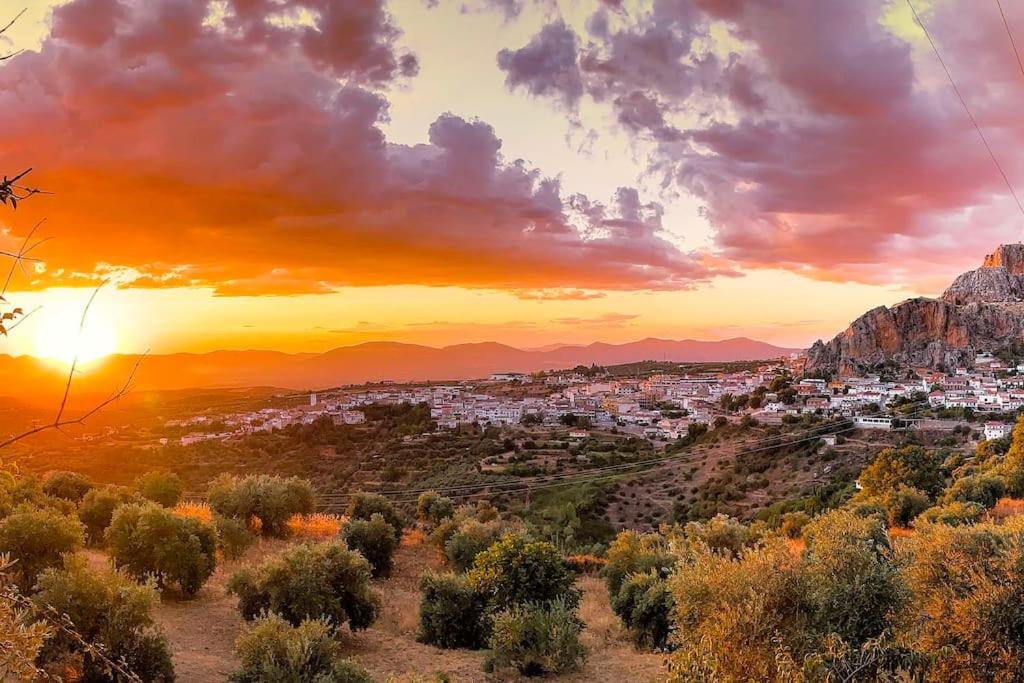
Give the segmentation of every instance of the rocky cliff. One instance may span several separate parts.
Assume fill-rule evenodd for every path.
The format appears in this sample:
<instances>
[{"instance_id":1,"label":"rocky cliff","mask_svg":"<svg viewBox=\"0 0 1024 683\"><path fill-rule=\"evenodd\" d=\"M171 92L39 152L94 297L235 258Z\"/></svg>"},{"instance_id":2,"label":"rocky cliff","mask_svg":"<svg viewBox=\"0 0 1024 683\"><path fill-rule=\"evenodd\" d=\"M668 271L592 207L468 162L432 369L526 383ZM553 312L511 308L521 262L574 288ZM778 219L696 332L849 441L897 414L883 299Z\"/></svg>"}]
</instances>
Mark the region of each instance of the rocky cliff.
<instances>
[{"instance_id":1,"label":"rocky cliff","mask_svg":"<svg viewBox=\"0 0 1024 683\"><path fill-rule=\"evenodd\" d=\"M1001 246L985 258L982 267L960 275L939 299L918 298L905 301L890 308L882 306L867 312L829 342L817 341L809 351L807 369L812 372L827 372L850 375L868 372L889 361L896 361L900 366L946 368L971 365L977 352L995 352L1024 344L1024 243Z\"/></svg>"}]
</instances>

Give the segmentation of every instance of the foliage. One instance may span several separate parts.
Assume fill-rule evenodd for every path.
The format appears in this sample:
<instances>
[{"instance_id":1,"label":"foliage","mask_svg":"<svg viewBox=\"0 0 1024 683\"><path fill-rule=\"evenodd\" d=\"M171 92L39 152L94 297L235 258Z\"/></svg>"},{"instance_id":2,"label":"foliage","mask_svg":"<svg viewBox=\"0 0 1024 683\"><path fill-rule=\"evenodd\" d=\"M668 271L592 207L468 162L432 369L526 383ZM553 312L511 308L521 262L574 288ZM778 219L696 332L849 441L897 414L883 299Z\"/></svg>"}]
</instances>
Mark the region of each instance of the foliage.
<instances>
[{"instance_id":1,"label":"foliage","mask_svg":"<svg viewBox=\"0 0 1024 683\"><path fill-rule=\"evenodd\" d=\"M326 619L338 626L347 622L351 631L366 629L375 619L379 610L379 600L370 587L370 566L367 560L340 541L327 541L322 543L297 545L255 567L239 570L229 580L228 591L239 598L239 609L244 619L253 620L266 611L276 613L295 626L308 619Z\"/></svg>"},{"instance_id":2,"label":"foliage","mask_svg":"<svg viewBox=\"0 0 1024 683\"><path fill-rule=\"evenodd\" d=\"M405 525L404 517L398 509L384 496L377 494L361 492L356 492L350 497L346 513L349 518L354 520L358 519L369 520L375 514L380 514L395 531L400 538Z\"/></svg>"},{"instance_id":3,"label":"foliage","mask_svg":"<svg viewBox=\"0 0 1024 683\"><path fill-rule=\"evenodd\" d=\"M954 482L945 492L940 501L947 504L956 502L967 503L976 503L990 509L1004 494L1007 488L1004 478L993 472L987 472L963 477Z\"/></svg>"},{"instance_id":4,"label":"foliage","mask_svg":"<svg viewBox=\"0 0 1024 683\"><path fill-rule=\"evenodd\" d=\"M891 490L883 496L882 503L885 509L887 522L890 526L899 527L909 526L911 522L931 505L931 501L925 493L919 490L900 484L895 490Z\"/></svg>"},{"instance_id":5,"label":"foliage","mask_svg":"<svg viewBox=\"0 0 1024 683\"><path fill-rule=\"evenodd\" d=\"M122 505L140 502L139 494L129 488L115 485L108 485L93 489L86 493L79 506L78 515L85 527L88 541L93 544L103 543L104 533L110 524L115 510Z\"/></svg>"},{"instance_id":6,"label":"foliage","mask_svg":"<svg viewBox=\"0 0 1024 683\"><path fill-rule=\"evenodd\" d=\"M83 544L83 528L78 520L51 509L36 509L22 507L0 521L0 553L6 554L14 563L13 572L20 580L19 585L23 588L30 588L43 569L60 565L62 556L80 549Z\"/></svg>"},{"instance_id":7,"label":"foliage","mask_svg":"<svg viewBox=\"0 0 1024 683\"><path fill-rule=\"evenodd\" d=\"M676 607L676 623L672 641L679 647L670 660L670 680L792 680L800 662L825 648L826 641L837 638L855 650L884 635L892 626L891 617L905 605L906 591L890 549L883 522L877 516L861 517L849 511L837 511L819 517L805 529L806 551L796 557L781 539L770 538L733 556L695 544L684 547L669 584Z\"/></svg>"},{"instance_id":8,"label":"foliage","mask_svg":"<svg viewBox=\"0 0 1024 683\"><path fill-rule=\"evenodd\" d=\"M373 683L368 674L352 662L337 659L333 627L325 620L305 620L294 627L277 615L271 614L260 618L238 638L235 644L235 652L241 663L241 667L228 678L231 683Z\"/></svg>"},{"instance_id":9,"label":"foliage","mask_svg":"<svg viewBox=\"0 0 1024 683\"><path fill-rule=\"evenodd\" d=\"M393 556L399 545L399 540L394 529L380 513L374 513L369 520L354 519L348 522L343 528L341 534L350 548L362 554L370 563L372 576L377 577L389 575Z\"/></svg>"},{"instance_id":10,"label":"foliage","mask_svg":"<svg viewBox=\"0 0 1024 683\"><path fill-rule=\"evenodd\" d=\"M154 576L158 585L176 584L185 595L192 597L215 570L217 538L214 528L193 519L179 517L169 510L151 502L149 503L124 505L117 509L105 535L114 562L135 577Z\"/></svg>"},{"instance_id":11,"label":"foliage","mask_svg":"<svg viewBox=\"0 0 1024 683\"><path fill-rule=\"evenodd\" d=\"M985 508L977 503L966 503L957 501L943 505L935 506L926 510L919 516L917 521L943 524L953 526L965 524L972 524L980 520L985 512Z\"/></svg>"},{"instance_id":12,"label":"foliage","mask_svg":"<svg viewBox=\"0 0 1024 683\"><path fill-rule=\"evenodd\" d=\"M614 597L627 577L632 574L654 571L660 574L665 574L674 565L676 558L669 552L667 540L662 534L652 533L644 534L631 530L621 531L610 545L606 554L607 563L603 572L610 595Z\"/></svg>"},{"instance_id":13,"label":"foliage","mask_svg":"<svg viewBox=\"0 0 1024 683\"><path fill-rule=\"evenodd\" d=\"M658 650L666 648L671 630L671 617L673 606L672 596L665 579L655 571L644 573L635 573L628 576L612 599L612 609L620 618L629 631L637 648Z\"/></svg>"},{"instance_id":14,"label":"foliage","mask_svg":"<svg viewBox=\"0 0 1024 683\"><path fill-rule=\"evenodd\" d=\"M471 586L487 595L489 608L493 611L531 602L545 602L565 597L569 604L575 604L579 596L573 587L574 577L553 545L546 542L532 542L520 535L508 534L477 556L468 576Z\"/></svg>"},{"instance_id":15,"label":"foliage","mask_svg":"<svg viewBox=\"0 0 1024 683\"><path fill-rule=\"evenodd\" d=\"M943 458L940 452L926 449L917 445L908 445L898 448L888 448L881 451L873 462L861 472L859 480L865 495L872 496L880 496L896 489L900 484L923 491L932 499L943 489L945 482L942 470Z\"/></svg>"},{"instance_id":16,"label":"foliage","mask_svg":"<svg viewBox=\"0 0 1024 683\"><path fill-rule=\"evenodd\" d=\"M811 517L807 513L800 511L784 513L781 518L780 531L786 538L795 539L801 537L804 527L811 521Z\"/></svg>"},{"instance_id":17,"label":"foliage","mask_svg":"<svg viewBox=\"0 0 1024 683\"><path fill-rule=\"evenodd\" d=\"M142 497L166 507L171 508L178 504L184 490L184 485L181 479L177 474L164 470L155 470L147 473L135 480L134 487Z\"/></svg>"},{"instance_id":18,"label":"foliage","mask_svg":"<svg viewBox=\"0 0 1024 683\"><path fill-rule=\"evenodd\" d=\"M18 591L17 587L9 582L7 573L11 567L10 559L0 555L0 633L3 639L0 649L0 680L32 681L37 677L36 659L45 642L53 633L53 629L41 620L34 620L30 610L22 606L25 600Z\"/></svg>"},{"instance_id":19,"label":"foliage","mask_svg":"<svg viewBox=\"0 0 1024 683\"><path fill-rule=\"evenodd\" d=\"M907 575L915 600L915 616L907 637L915 648L933 661L930 673L933 680L1018 681L1020 663L1024 655L1024 578L1024 528L1018 519L1000 527L986 523L956 526L922 524L908 546L909 561Z\"/></svg>"},{"instance_id":20,"label":"foliage","mask_svg":"<svg viewBox=\"0 0 1024 683\"><path fill-rule=\"evenodd\" d=\"M481 522L475 519L470 519L462 522L444 545L444 551L450 565L458 571L467 571L473 564L477 556L500 539L510 528L499 520L493 520L486 522Z\"/></svg>"},{"instance_id":21,"label":"foliage","mask_svg":"<svg viewBox=\"0 0 1024 683\"><path fill-rule=\"evenodd\" d=\"M289 536L316 539L321 540L331 538L339 534L342 530L344 519L337 515L321 512L316 513L291 515L286 524Z\"/></svg>"},{"instance_id":22,"label":"foliage","mask_svg":"<svg viewBox=\"0 0 1024 683\"><path fill-rule=\"evenodd\" d=\"M563 597L548 602L514 605L494 614L490 644L493 654L493 666L497 669L513 667L523 675L561 674L578 668L586 658L586 649L578 640L584 624L576 614L574 605Z\"/></svg>"},{"instance_id":23,"label":"foliage","mask_svg":"<svg viewBox=\"0 0 1024 683\"><path fill-rule=\"evenodd\" d=\"M119 572L111 571L98 572L89 569L84 558L68 556L61 569L49 568L40 577L36 599L39 603L67 616L78 638L61 629L47 642L39 658L44 662L59 661L70 653L82 656L83 679L89 681L114 681L120 679L95 652L92 646L100 647L107 658L124 661L129 669L145 681L174 681L174 672L167 640L154 626L153 613L158 597L153 585L140 585Z\"/></svg>"},{"instance_id":24,"label":"foliage","mask_svg":"<svg viewBox=\"0 0 1024 683\"><path fill-rule=\"evenodd\" d=\"M434 491L427 491L419 495L417 502L417 519L429 528L435 527L444 520L453 517L455 510L454 502L449 498L440 495Z\"/></svg>"},{"instance_id":25,"label":"foliage","mask_svg":"<svg viewBox=\"0 0 1024 683\"><path fill-rule=\"evenodd\" d=\"M216 514L248 521L252 516L259 520L261 532L265 535L279 537L285 535L287 522L292 515L311 513L314 508L314 493L310 481L294 477L285 478L267 475L253 475L240 478L223 474L211 483L206 496L210 505Z\"/></svg>"},{"instance_id":26,"label":"foliage","mask_svg":"<svg viewBox=\"0 0 1024 683\"><path fill-rule=\"evenodd\" d=\"M216 535L217 549L222 553L223 557L229 560L236 560L242 557L247 549L255 542L255 536L244 521L234 518L215 515L212 522Z\"/></svg>"},{"instance_id":27,"label":"foliage","mask_svg":"<svg viewBox=\"0 0 1024 683\"><path fill-rule=\"evenodd\" d=\"M71 501L77 503L95 486L92 480L83 474L69 471L54 471L47 474L43 481L42 490L47 495Z\"/></svg>"},{"instance_id":28,"label":"foliage","mask_svg":"<svg viewBox=\"0 0 1024 683\"><path fill-rule=\"evenodd\" d=\"M422 596L420 605L418 641L444 648L458 648L479 649L485 645L489 631L489 622L486 615L487 596L473 587L465 575L453 574L426 574L421 577L419 586Z\"/></svg>"}]
</instances>

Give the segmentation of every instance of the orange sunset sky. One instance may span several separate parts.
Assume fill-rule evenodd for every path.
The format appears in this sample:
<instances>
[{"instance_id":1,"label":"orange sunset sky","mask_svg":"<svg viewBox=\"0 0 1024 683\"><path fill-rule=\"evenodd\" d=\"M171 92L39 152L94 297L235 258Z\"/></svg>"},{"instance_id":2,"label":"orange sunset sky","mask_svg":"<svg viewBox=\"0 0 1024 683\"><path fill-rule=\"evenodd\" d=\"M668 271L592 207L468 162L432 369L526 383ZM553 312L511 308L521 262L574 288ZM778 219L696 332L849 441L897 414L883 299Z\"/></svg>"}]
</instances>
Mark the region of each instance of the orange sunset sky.
<instances>
[{"instance_id":1,"label":"orange sunset sky","mask_svg":"<svg viewBox=\"0 0 1024 683\"><path fill-rule=\"evenodd\" d=\"M37 261L15 275L8 298L34 313L6 342L6 352L59 356L92 287L107 279L88 320L91 349L100 352L170 352L242 347L310 351L381 339L440 345L489 339L529 348L559 342L626 341L647 337L716 339L743 335L794 347L833 335L866 309L921 294L932 295L1001 242L1019 241L1024 222L903 1L775 0L297 0L31 0L7 35L10 50L24 50L0 66L0 164L8 175L32 165L31 183L51 191L3 214L2 248L15 252L33 224L45 217ZM1024 139L1024 83L994 6L974 7L971 23L956 19L970 0L921 0L917 6L1011 180L1024 185L1024 156L1004 154ZM1024 32L1024 3L1007 3L1007 20Z\"/></svg>"}]
</instances>

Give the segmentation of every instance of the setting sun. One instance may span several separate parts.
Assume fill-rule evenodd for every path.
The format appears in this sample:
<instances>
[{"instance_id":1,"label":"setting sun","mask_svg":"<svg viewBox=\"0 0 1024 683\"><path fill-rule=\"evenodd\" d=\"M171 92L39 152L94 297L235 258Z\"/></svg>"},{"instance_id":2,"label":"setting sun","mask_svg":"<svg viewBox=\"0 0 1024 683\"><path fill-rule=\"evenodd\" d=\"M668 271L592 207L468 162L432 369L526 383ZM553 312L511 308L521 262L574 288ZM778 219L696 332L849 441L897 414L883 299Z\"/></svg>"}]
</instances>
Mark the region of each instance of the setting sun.
<instances>
[{"instance_id":1,"label":"setting sun","mask_svg":"<svg viewBox=\"0 0 1024 683\"><path fill-rule=\"evenodd\" d=\"M80 330L81 310L69 305L65 305L46 310L41 310L38 315L42 316L39 322L36 333L34 355L68 364L72 363L77 355L80 364L101 358L113 352L116 347L116 336L112 319L102 308L95 308L90 311L83 327Z\"/></svg>"}]
</instances>

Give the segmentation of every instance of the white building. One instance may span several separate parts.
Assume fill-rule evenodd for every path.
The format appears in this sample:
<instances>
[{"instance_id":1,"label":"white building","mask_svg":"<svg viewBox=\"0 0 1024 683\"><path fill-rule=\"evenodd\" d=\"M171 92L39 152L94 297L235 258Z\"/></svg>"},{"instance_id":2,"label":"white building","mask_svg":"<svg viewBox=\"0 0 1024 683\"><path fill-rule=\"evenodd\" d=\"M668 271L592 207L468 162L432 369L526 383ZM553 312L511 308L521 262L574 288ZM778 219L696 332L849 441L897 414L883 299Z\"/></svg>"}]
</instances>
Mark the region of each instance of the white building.
<instances>
[{"instance_id":1,"label":"white building","mask_svg":"<svg viewBox=\"0 0 1024 683\"><path fill-rule=\"evenodd\" d=\"M1010 435L1012 431L1012 425L1004 423L992 421L987 421L984 426L984 438L987 440L999 439Z\"/></svg>"}]
</instances>

